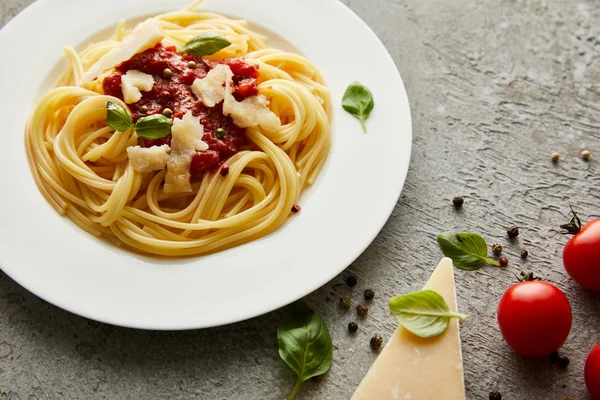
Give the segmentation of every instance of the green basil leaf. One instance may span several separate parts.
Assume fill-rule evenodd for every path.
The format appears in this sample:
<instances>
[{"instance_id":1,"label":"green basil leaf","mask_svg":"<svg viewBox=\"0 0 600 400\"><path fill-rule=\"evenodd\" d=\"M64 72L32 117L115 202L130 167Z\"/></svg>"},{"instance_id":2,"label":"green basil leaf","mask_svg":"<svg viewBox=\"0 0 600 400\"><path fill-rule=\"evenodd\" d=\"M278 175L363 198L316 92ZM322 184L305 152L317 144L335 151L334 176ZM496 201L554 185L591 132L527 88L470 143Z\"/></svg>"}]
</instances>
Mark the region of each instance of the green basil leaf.
<instances>
[{"instance_id":1,"label":"green basil leaf","mask_svg":"<svg viewBox=\"0 0 600 400\"><path fill-rule=\"evenodd\" d=\"M106 123L112 128L118 131L123 132L132 127L132 118L125 108L116 103L108 101L106 106L107 110Z\"/></svg>"},{"instance_id":2,"label":"green basil leaf","mask_svg":"<svg viewBox=\"0 0 600 400\"><path fill-rule=\"evenodd\" d=\"M457 318L461 320L468 318L468 316L463 314L451 312L443 297L433 290L425 290L417 292L411 293L393 298L389 302L389 306L392 313L397 319L402 326L414 334L425 338L438 336L444 332L448 327L450 318Z\"/></svg>"},{"instance_id":3,"label":"green basil leaf","mask_svg":"<svg viewBox=\"0 0 600 400\"><path fill-rule=\"evenodd\" d=\"M289 398L292 400L303 382L312 377L320 375L328 371L332 361L332 340L328 329L323 319L313 311L300 303L289 306L277 330L279 354L283 361L298 375L298 380Z\"/></svg>"},{"instance_id":4,"label":"green basil leaf","mask_svg":"<svg viewBox=\"0 0 600 400\"><path fill-rule=\"evenodd\" d=\"M438 235L437 240L440 247L444 255L452 259L454 264L459 268L466 270L478 270L486 264L494 265L498 267L500 266L498 262L487 257L488 251L488 247L484 239L479 235L472 233L459 233L445 232Z\"/></svg>"},{"instance_id":5,"label":"green basil leaf","mask_svg":"<svg viewBox=\"0 0 600 400\"><path fill-rule=\"evenodd\" d=\"M354 82L349 85L344 94L342 101L342 105L345 110L360 120L363 129L366 134L367 131L365 123L374 107L374 100L371 91L366 87L358 82Z\"/></svg>"},{"instance_id":6,"label":"green basil leaf","mask_svg":"<svg viewBox=\"0 0 600 400\"><path fill-rule=\"evenodd\" d=\"M137 121L134 128L138 137L150 139L158 139L171 134L172 120L161 114L155 114L140 119Z\"/></svg>"},{"instance_id":7,"label":"green basil leaf","mask_svg":"<svg viewBox=\"0 0 600 400\"><path fill-rule=\"evenodd\" d=\"M198 58L215 54L219 51L231 45L231 42L221 35L211 32L206 32L191 39L178 51L182 54L191 54Z\"/></svg>"}]
</instances>

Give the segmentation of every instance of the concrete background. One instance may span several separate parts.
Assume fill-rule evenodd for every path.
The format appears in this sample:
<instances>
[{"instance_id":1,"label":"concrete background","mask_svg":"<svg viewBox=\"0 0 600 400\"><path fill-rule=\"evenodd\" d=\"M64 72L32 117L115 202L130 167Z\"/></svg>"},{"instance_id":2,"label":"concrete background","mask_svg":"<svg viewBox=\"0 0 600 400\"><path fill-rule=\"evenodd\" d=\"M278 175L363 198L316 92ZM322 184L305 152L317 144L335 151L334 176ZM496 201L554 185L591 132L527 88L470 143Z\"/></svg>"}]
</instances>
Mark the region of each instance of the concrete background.
<instances>
[{"instance_id":1,"label":"concrete background","mask_svg":"<svg viewBox=\"0 0 600 400\"><path fill-rule=\"evenodd\" d=\"M500 241L512 263L509 271L489 267L477 272L456 271L460 310L472 316L461 327L466 384L468 399L485 399L491 390L499 390L505 399L588 399L582 376L585 355L600 338L600 295L583 290L567 277L560 258L565 238L555 228L568 219L568 203L575 205L584 220L600 215L598 164L600 157L600 10L597 1L533 0L344 0L379 36L393 56L407 86L414 123L414 150L406 186L396 209L377 239L344 274L356 274L360 283L352 290L342 285L342 275L305 299L328 323L334 342L333 367L321 383L307 382L297 399L348 399L377 355L369 349L369 337L378 332L386 341L396 325L387 308L387 298L420 288L441 256L434 237L443 230L469 230L483 234L489 242ZM278 357L275 331L282 314L279 310L252 320L221 328L184 332L150 332L119 328L83 319L43 302L0 273L0 399L285 399L296 378ZM495 313L498 300L522 267L534 270L564 290L573 308L573 329L562 351L572 362L563 370L545 360L523 360L505 345L498 330ZM350 335L345 326L356 314L339 310L333 291L359 299L364 288L373 288L377 296L357 335ZM6 23L32 0L0 0L0 26ZM505 240L505 226L519 224L522 233L514 245ZM450 200L460 194L467 198L461 212L454 211ZM576 157L584 146L596 157L587 163ZM531 255L525 263L518 258L520 248L527 248ZM557 165L551 163L550 154L556 150L563 157ZM11 61L4 53L0 62Z\"/></svg>"}]
</instances>

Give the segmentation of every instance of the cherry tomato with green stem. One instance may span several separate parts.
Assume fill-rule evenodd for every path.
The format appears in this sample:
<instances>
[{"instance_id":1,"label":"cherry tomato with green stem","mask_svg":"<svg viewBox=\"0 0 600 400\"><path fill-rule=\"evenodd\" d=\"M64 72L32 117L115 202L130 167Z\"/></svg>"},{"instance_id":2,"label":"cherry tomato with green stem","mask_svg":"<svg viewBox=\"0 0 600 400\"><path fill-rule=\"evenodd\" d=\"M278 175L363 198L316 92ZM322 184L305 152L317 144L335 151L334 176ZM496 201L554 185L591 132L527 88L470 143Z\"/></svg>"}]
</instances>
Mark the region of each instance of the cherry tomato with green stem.
<instances>
[{"instance_id":1,"label":"cherry tomato with green stem","mask_svg":"<svg viewBox=\"0 0 600 400\"><path fill-rule=\"evenodd\" d=\"M562 228L575 235L568 241L563 250L563 264L568 274L579 284L585 288L591 290L600 291L600 219L595 219L589 222L582 227L581 221L575 212L571 209L573 213L573 217L568 224L561 225Z\"/></svg>"},{"instance_id":2,"label":"cherry tomato with green stem","mask_svg":"<svg viewBox=\"0 0 600 400\"><path fill-rule=\"evenodd\" d=\"M585 365L584 372L584 376L587 389L592 398L593 399L600 400L600 342L591 350L587 358Z\"/></svg>"}]
</instances>

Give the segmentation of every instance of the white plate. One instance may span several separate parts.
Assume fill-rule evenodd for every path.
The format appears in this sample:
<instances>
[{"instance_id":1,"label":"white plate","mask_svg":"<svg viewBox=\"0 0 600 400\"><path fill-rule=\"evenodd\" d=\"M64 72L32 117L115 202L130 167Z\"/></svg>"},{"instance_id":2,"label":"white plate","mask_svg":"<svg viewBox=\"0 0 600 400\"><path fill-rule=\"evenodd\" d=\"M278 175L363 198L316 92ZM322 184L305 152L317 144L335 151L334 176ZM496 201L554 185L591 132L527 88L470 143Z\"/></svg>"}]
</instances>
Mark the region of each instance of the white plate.
<instances>
[{"instance_id":1,"label":"white plate","mask_svg":"<svg viewBox=\"0 0 600 400\"><path fill-rule=\"evenodd\" d=\"M201 8L249 20L281 35L321 69L331 89L334 106L332 148L326 165L318 181L301 199L302 212L271 235L245 245L209 256L179 260L162 260L139 256L98 240L54 212L36 188L27 163L23 141L23 133L26 120L40 94L40 88L47 89L49 69L63 58L62 45L78 45L97 33L115 25L121 19L128 19L180 9L189 4L187 0L105 0L101 1L39 0L15 18L0 31L0 46L4 55L0 68L0 120L2 124L0 183L0 265L9 276L36 295L66 310L95 320L128 327L171 330L209 327L238 321L262 314L292 302L315 290L346 268L372 241L385 223L398 199L408 170L411 148L411 122L409 105L401 78L388 52L367 25L338 0L206 0ZM347 85L356 79L372 89L376 105L368 124L369 134L362 133L359 122L341 109L341 99Z\"/></svg>"}]
</instances>

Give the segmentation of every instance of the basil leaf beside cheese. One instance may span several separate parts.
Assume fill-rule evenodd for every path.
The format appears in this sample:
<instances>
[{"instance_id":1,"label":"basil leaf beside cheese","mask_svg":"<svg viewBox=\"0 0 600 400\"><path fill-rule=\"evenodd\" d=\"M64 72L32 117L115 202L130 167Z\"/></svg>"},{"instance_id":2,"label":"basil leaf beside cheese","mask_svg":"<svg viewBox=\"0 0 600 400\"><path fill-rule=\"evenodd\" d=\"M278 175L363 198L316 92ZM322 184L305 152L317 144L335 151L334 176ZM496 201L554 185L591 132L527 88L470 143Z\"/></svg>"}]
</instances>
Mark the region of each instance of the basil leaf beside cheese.
<instances>
[{"instance_id":1,"label":"basil leaf beside cheese","mask_svg":"<svg viewBox=\"0 0 600 400\"><path fill-rule=\"evenodd\" d=\"M487 264L499 267L500 265L497 261L487 257L488 249L485 239L479 235L467 232L461 233L443 232L437 238L438 243L444 255L452 259L455 265L459 268L466 270L477 270Z\"/></svg>"},{"instance_id":2,"label":"basil leaf beside cheese","mask_svg":"<svg viewBox=\"0 0 600 400\"><path fill-rule=\"evenodd\" d=\"M450 312L449 308L442 296L433 290L425 290L417 292L411 293L393 298L389 302L389 306L392 313L403 327L418 336L426 338L438 336L444 332L448 327L451 318L457 318L461 320L468 318L468 316L458 313Z\"/></svg>"},{"instance_id":3,"label":"basil leaf beside cheese","mask_svg":"<svg viewBox=\"0 0 600 400\"><path fill-rule=\"evenodd\" d=\"M216 33L210 32L206 32L191 39L178 51L182 54L190 54L198 58L215 54L219 51L231 45L231 42L224 37Z\"/></svg>"},{"instance_id":4,"label":"basil leaf beside cheese","mask_svg":"<svg viewBox=\"0 0 600 400\"><path fill-rule=\"evenodd\" d=\"M108 101L106 106L107 110L106 123L112 128L118 131L123 132L133 127L132 118L124 107L116 103Z\"/></svg>"},{"instance_id":5,"label":"basil leaf beside cheese","mask_svg":"<svg viewBox=\"0 0 600 400\"><path fill-rule=\"evenodd\" d=\"M315 376L323 374L329 370L332 360L332 340L328 329L323 319L312 310L299 302L288 307L282 321L277 330L279 354L282 359L298 376L296 384L288 399L293 399L303 382Z\"/></svg>"},{"instance_id":6,"label":"basil leaf beside cheese","mask_svg":"<svg viewBox=\"0 0 600 400\"><path fill-rule=\"evenodd\" d=\"M158 139L171 134L172 120L161 114L155 114L139 119L135 124L134 128L138 137L149 139Z\"/></svg>"},{"instance_id":7,"label":"basil leaf beside cheese","mask_svg":"<svg viewBox=\"0 0 600 400\"><path fill-rule=\"evenodd\" d=\"M342 107L349 113L358 118L365 133L367 132L365 121L369 118L370 114L374 107L374 100L371 91L365 86L358 82L354 82L348 86L343 96L342 103Z\"/></svg>"}]
</instances>

